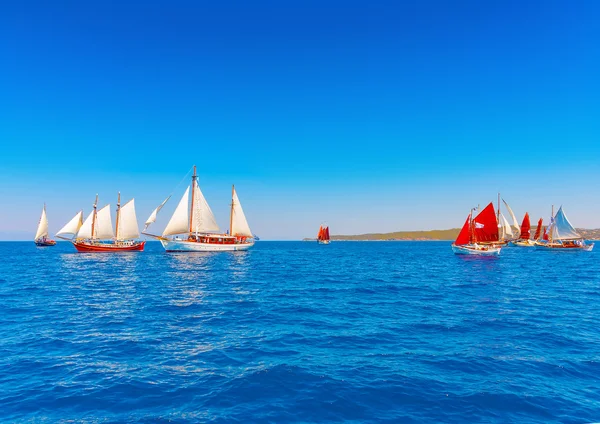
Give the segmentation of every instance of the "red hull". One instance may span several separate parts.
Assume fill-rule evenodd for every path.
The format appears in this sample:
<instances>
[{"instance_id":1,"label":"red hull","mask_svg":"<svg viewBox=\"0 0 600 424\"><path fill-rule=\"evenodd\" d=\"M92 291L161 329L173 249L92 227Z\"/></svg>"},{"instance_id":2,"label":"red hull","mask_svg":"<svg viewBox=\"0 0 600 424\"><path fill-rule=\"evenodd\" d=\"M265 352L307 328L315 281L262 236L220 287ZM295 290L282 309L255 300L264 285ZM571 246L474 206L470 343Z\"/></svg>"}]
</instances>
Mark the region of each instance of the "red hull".
<instances>
[{"instance_id":1,"label":"red hull","mask_svg":"<svg viewBox=\"0 0 600 424\"><path fill-rule=\"evenodd\" d=\"M94 252L124 252L139 251L143 251L145 243L145 241L137 242L131 245L127 245L103 244L91 244L83 242L73 242L73 243L78 252L85 252L89 253Z\"/></svg>"}]
</instances>

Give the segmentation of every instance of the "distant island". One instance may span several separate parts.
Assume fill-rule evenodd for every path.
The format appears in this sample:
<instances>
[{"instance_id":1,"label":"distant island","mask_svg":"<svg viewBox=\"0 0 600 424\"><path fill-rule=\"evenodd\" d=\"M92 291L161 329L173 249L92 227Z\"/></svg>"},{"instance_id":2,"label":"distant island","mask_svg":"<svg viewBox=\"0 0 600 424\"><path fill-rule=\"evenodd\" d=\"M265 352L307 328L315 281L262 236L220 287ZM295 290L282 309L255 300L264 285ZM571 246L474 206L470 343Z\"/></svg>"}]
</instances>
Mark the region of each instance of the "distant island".
<instances>
[{"instance_id":1,"label":"distant island","mask_svg":"<svg viewBox=\"0 0 600 424\"><path fill-rule=\"evenodd\" d=\"M441 230L417 231L403 231L387 233L374 233L355 235L331 235L331 240L342 241L445 241L451 241L456 239L460 230L458 227L453 229ZM600 229L576 229L584 238L593 240L600 239ZM304 238L305 241L315 240L315 238ZM532 234L535 232L536 226L531 229Z\"/></svg>"}]
</instances>

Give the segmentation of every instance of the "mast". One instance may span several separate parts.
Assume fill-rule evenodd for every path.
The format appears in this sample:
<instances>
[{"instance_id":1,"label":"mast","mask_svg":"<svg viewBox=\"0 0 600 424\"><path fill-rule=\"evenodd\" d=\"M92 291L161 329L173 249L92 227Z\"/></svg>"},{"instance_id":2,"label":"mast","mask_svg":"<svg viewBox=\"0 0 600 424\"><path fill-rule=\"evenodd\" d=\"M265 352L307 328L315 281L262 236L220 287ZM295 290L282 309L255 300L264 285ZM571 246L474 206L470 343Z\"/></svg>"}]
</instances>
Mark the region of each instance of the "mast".
<instances>
[{"instance_id":1,"label":"mast","mask_svg":"<svg viewBox=\"0 0 600 424\"><path fill-rule=\"evenodd\" d=\"M193 166L192 185L191 203L190 212L190 217L189 232L192 233L193 231L193 223L194 213L193 215L194 207L194 203L195 183L197 178L196 169L196 165Z\"/></svg>"},{"instance_id":2,"label":"mast","mask_svg":"<svg viewBox=\"0 0 600 424\"><path fill-rule=\"evenodd\" d=\"M229 235L231 236L233 235L232 230L233 219L234 207L234 197L235 189L233 184L232 187L232 198L230 216L230 220Z\"/></svg>"},{"instance_id":3,"label":"mast","mask_svg":"<svg viewBox=\"0 0 600 424\"><path fill-rule=\"evenodd\" d=\"M98 194L96 194L95 202L93 206L94 211L93 212L92 222L91 233L91 238L94 239L94 233L96 220L97 210Z\"/></svg>"},{"instance_id":4,"label":"mast","mask_svg":"<svg viewBox=\"0 0 600 424\"><path fill-rule=\"evenodd\" d=\"M554 224L554 205L552 205L552 209L551 216L550 224ZM549 242L552 242L552 231L548 232L548 238Z\"/></svg>"},{"instance_id":5,"label":"mast","mask_svg":"<svg viewBox=\"0 0 600 424\"><path fill-rule=\"evenodd\" d=\"M120 208L120 192L118 192L118 197L116 215L116 224L115 229L116 229L115 233L116 235L115 239L118 240L119 240L119 228Z\"/></svg>"},{"instance_id":6,"label":"mast","mask_svg":"<svg viewBox=\"0 0 600 424\"><path fill-rule=\"evenodd\" d=\"M497 211L497 224L500 225L500 193L498 193ZM502 227L502 240L504 240L504 227Z\"/></svg>"}]
</instances>

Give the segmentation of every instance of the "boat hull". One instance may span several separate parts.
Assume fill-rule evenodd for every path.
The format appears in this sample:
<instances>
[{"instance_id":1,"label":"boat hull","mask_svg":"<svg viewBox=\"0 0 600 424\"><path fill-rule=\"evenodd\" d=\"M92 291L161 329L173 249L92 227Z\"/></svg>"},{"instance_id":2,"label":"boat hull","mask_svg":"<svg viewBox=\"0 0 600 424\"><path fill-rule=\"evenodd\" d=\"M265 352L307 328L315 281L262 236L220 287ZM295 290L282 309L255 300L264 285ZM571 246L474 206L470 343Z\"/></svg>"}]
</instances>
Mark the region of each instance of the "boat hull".
<instances>
[{"instance_id":1,"label":"boat hull","mask_svg":"<svg viewBox=\"0 0 600 424\"><path fill-rule=\"evenodd\" d=\"M467 255L490 256L496 256L500 254L501 248L492 246L486 246L462 245L458 246L453 244L452 247L453 252L458 255Z\"/></svg>"},{"instance_id":2,"label":"boat hull","mask_svg":"<svg viewBox=\"0 0 600 424\"><path fill-rule=\"evenodd\" d=\"M326 245L330 244L330 240L318 240L318 244L321 244Z\"/></svg>"},{"instance_id":3,"label":"boat hull","mask_svg":"<svg viewBox=\"0 0 600 424\"><path fill-rule=\"evenodd\" d=\"M254 245L254 242L222 244L198 242L194 241L160 239L161 243L167 252L208 252L231 251L243 251L247 250Z\"/></svg>"},{"instance_id":4,"label":"boat hull","mask_svg":"<svg viewBox=\"0 0 600 424\"><path fill-rule=\"evenodd\" d=\"M512 245L518 247L534 247L536 246L536 242L532 240L518 240L512 242Z\"/></svg>"},{"instance_id":5,"label":"boat hull","mask_svg":"<svg viewBox=\"0 0 600 424\"><path fill-rule=\"evenodd\" d=\"M540 244L536 244L536 249L550 251L592 251L595 243L576 245L564 245L557 243L547 243L543 244L539 243Z\"/></svg>"},{"instance_id":6,"label":"boat hull","mask_svg":"<svg viewBox=\"0 0 600 424\"><path fill-rule=\"evenodd\" d=\"M44 241L35 241L36 246L41 247L45 247L54 246L56 245L56 241L52 240L46 240Z\"/></svg>"},{"instance_id":7,"label":"boat hull","mask_svg":"<svg viewBox=\"0 0 600 424\"><path fill-rule=\"evenodd\" d=\"M144 251L145 241L140 242L135 242L131 244L98 243L80 242L73 242L73 246L74 245L78 252L93 253L121 252Z\"/></svg>"}]
</instances>

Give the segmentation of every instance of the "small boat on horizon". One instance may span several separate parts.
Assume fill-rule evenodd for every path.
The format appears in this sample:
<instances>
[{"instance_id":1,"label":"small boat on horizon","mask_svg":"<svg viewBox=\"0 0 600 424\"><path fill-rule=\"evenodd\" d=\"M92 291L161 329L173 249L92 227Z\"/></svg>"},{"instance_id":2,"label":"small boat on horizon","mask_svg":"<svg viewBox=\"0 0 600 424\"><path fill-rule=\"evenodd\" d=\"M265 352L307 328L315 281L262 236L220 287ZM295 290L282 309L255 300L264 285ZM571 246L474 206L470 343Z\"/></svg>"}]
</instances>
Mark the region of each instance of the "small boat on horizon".
<instances>
[{"instance_id":1,"label":"small boat on horizon","mask_svg":"<svg viewBox=\"0 0 600 424\"><path fill-rule=\"evenodd\" d=\"M202 192L197 181L196 167L194 164L191 187L191 203L190 199L190 187L188 186L165 229L161 236L155 235L145 232L151 224L156 221L158 213L171 197L171 195L155 209L146 222L142 234L158 239L167 252L235 251L247 250L254 245L254 237L250 229L234 186L232 186L232 196L229 231L225 234L221 233L213 213ZM185 239L179 236L185 234Z\"/></svg>"},{"instance_id":2,"label":"small boat on horizon","mask_svg":"<svg viewBox=\"0 0 600 424\"><path fill-rule=\"evenodd\" d=\"M94 253L99 252L120 252L143 251L145 241L136 240L140 236L135 209L134 198L121 206L119 192L117 206L115 231L113 231L110 205L105 206L99 210L97 209L98 199L97 195L93 206L93 210L84 221L82 221L82 210L57 233L57 237L71 241L78 252ZM73 238L62 237L68 234L73 234Z\"/></svg>"},{"instance_id":3,"label":"small boat on horizon","mask_svg":"<svg viewBox=\"0 0 600 424\"><path fill-rule=\"evenodd\" d=\"M550 225L548 226L547 231L544 235L547 239L546 243L536 243L536 247L543 250L558 250L581 251L592 251L595 243L587 243L570 222L566 216L561 206L556 214L551 219Z\"/></svg>"},{"instance_id":4,"label":"small boat on horizon","mask_svg":"<svg viewBox=\"0 0 600 424\"><path fill-rule=\"evenodd\" d=\"M499 229L493 203L490 203L487 207L482 210L477 216L473 218L473 212L475 208L471 210L457 238L451 246L454 254L467 255L495 256L500 254L501 247L493 243L498 242L499 236Z\"/></svg>"},{"instance_id":5,"label":"small boat on horizon","mask_svg":"<svg viewBox=\"0 0 600 424\"><path fill-rule=\"evenodd\" d=\"M329 228L330 227L321 225L318 232L317 238L318 244L330 244L330 239Z\"/></svg>"},{"instance_id":6,"label":"small boat on horizon","mask_svg":"<svg viewBox=\"0 0 600 424\"><path fill-rule=\"evenodd\" d=\"M48 221L46 211L46 205L44 204L42 212L34 239L36 246L43 247L56 246L56 241L48 238Z\"/></svg>"}]
</instances>

